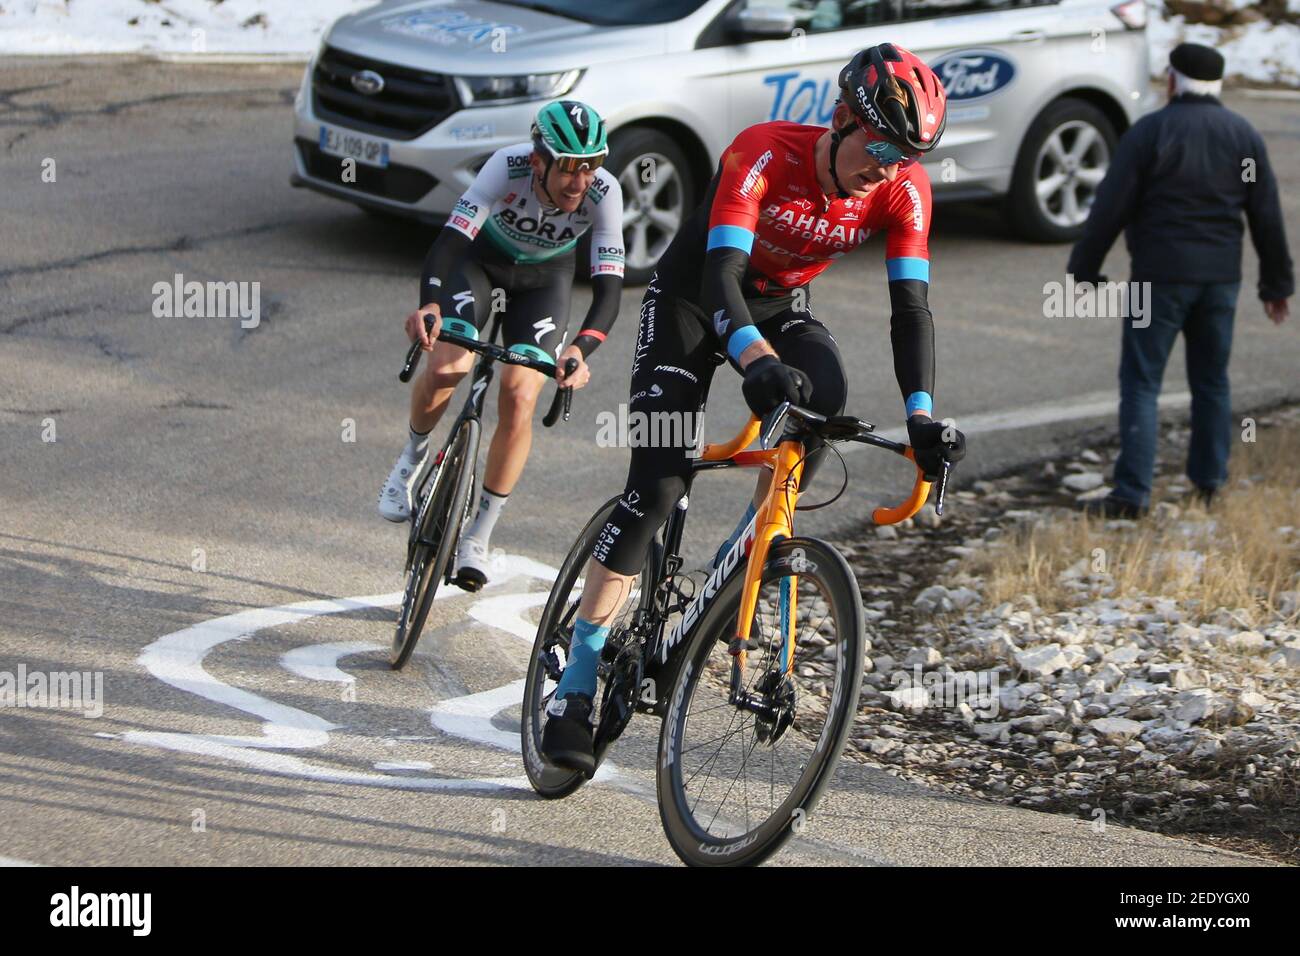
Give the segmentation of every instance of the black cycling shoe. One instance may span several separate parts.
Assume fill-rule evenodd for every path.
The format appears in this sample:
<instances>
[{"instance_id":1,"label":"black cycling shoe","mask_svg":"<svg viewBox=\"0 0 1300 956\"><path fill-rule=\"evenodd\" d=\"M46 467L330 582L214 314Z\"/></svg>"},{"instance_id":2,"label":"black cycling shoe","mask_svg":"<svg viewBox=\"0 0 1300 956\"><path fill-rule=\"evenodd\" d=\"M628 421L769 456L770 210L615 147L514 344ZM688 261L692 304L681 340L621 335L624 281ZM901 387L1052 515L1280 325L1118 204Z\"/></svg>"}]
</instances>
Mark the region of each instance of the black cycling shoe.
<instances>
[{"instance_id":1,"label":"black cycling shoe","mask_svg":"<svg viewBox=\"0 0 1300 956\"><path fill-rule=\"evenodd\" d=\"M564 698L553 700L547 709L548 718L543 730L541 752L548 761L560 768L581 772L590 780L594 775L596 767L593 749L593 730L591 717L593 706L592 698L580 693L569 693Z\"/></svg>"}]
</instances>

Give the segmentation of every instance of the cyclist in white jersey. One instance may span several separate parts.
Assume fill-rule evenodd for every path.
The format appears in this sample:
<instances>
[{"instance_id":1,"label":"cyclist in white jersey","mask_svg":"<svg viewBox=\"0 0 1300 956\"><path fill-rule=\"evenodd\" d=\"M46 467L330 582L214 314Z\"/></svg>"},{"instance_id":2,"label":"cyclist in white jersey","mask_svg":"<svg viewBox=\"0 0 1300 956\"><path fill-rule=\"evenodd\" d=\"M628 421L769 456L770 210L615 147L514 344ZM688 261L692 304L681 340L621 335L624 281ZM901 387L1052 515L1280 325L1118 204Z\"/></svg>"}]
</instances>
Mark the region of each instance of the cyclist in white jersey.
<instances>
[{"instance_id":1,"label":"cyclist in white jersey","mask_svg":"<svg viewBox=\"0 0 1300 956\"><path fill-rule=\"evenodd\" d=\"M602 167L608 152L604 122L592 108L576 101L560 101L543 107L532 127L532 142L504 147L492 155L459 201L427 255L421 280L420 307L406 319L406 333L431 355L412 388L409 439L379 494L379 511L389 521L404 521L410 517L412 488L428 454L429 434L442 416L458 383L472 367L472 352L434 339L442 328L473 338L486 330L494 311L502 311L503 344L513 350L557 365L557 383L580 389L589 380L588 358L605 338L616 319L624 274L623 205L618 180ZM522 473L530 450L533 412L546 377L530 369L510 365L501 369L499 420L491 442L478 507L459 544L453 579L465 590L479 590L488 578L490 535L506 501ZM590 268L593 301L576 337L564 348L577 241L591 230ZM578 368L567 377L563 370L569 359L578 359ZM425 317L432 319L433 331L425 332Z\"/></svg>"}]
</instances>

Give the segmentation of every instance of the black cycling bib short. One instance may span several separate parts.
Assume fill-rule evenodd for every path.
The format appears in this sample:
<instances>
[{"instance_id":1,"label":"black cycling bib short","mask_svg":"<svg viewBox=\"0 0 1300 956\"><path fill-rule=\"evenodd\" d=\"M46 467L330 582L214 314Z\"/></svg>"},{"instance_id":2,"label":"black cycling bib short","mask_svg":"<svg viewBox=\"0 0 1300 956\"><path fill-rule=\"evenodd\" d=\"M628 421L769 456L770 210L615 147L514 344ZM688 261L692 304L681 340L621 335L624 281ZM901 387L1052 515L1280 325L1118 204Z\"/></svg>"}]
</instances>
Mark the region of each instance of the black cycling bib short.
<instances>
[{"instance_id":1,"label":"black cycling bib short","mask_svg":"<svg viewBox=\"0 0 1300 956\"><path fill-rule=\"evenodd\" d=\"M698 426L713 372L723 362L718 339L709 329L704 313L693 302L662 287L657 274L651 281L642 300L637 342L630 388L629 415L684 414ZM592 557L618 574L634 574L640 569L650 541L684 491L696 448L690 440L676 446L633 446L625 491L597 540ZM847 396L847 378L838 346L829 332L813 315L808 287L786 294L747 301L756 326L785 363L803 372L813 385L809 408L827 416L842 412ZM818 454L812 446L804 471L804 486L811 480ZM670 428L651 429L648 433L670 434Z\"/></svg>"},{"instance_id":2,"label":"black cycling bib short","mask_svg":"<svg viewBox=\"0 0 1300 956\"><path fill-rule=\"evenodd\" d=\"M474 328L476 338L485 335L495 312L501 311L501 343L507 347L542 361L555 362L565 342L575 262L572 251L541 262L516 263L498 254L480 239L474 243L470 255L461 260L450 277L441 284L439 299L444 329L465 334L464 322Z\"/></svg>"}]
</instances>

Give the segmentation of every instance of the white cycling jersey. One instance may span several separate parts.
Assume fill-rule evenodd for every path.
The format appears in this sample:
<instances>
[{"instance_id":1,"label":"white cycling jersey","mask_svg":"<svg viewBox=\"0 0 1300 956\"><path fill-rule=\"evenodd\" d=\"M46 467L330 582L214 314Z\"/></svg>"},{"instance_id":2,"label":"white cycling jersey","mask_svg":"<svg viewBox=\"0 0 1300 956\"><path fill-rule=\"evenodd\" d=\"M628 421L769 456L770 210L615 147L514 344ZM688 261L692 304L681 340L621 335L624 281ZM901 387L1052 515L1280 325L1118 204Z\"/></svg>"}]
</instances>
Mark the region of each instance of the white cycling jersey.
<instances>
[{"instance_id":1,"label":"white cycling jersey","mask_svg":"<svg viewBox=\"0 0 1300 956\"><path fill-rule=\"evenodd\" d=\"M569 251L589 228L592 232L590 265L592 275L624 276L623 209L621 190L617 180L604 167L598 169L581 205L572 213L554 212L538 198L532 186L531 156L534 147L528 142L500 148L492 155L454 207L447 225L474 240L482 229L497 248L518 263L540 262Z\"/></svg>"}]
</instances>

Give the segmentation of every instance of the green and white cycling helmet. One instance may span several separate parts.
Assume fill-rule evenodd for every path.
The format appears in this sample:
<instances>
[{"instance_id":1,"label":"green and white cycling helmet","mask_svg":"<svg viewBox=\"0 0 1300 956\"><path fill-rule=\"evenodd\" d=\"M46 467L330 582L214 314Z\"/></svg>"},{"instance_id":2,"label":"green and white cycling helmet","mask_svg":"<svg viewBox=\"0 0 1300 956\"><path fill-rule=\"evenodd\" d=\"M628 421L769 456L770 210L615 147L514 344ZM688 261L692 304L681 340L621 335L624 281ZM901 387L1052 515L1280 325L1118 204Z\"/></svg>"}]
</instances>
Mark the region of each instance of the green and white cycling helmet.
<instances>
[{"instance_id":1,"label":"green and white cycling helmet","mask_svg":"<svg viewBox=\"0 0 1300 956\"><path fill-rule=\"evenodd\" d=\"M547 158L547 174L552 164L558 164L561 172L572 174L585 169L593 171L602 166L608 154L605 123L596 111L586 104L571 100L563 100L548 104L539 111L530 131L535 151Z\"/></svg>"}]
</instances>

